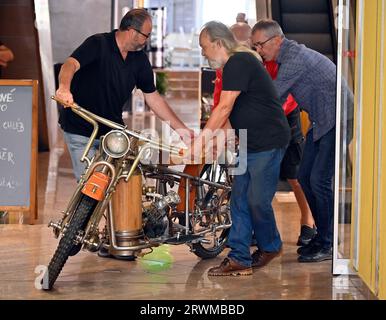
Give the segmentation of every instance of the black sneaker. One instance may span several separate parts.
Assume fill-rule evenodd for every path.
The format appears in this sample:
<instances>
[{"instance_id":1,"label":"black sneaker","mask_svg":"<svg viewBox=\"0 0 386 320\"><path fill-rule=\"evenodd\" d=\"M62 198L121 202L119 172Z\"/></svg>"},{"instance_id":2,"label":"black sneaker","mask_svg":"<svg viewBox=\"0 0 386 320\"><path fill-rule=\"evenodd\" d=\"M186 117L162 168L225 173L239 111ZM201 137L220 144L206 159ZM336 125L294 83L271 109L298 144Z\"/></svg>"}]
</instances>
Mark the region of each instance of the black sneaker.
<instances>
[{"instance_id":1,"label":"black sneaker","mask_svg":"<svg viewBox=\"0 0 386 320\"><path fill-rule=\"evenodd\" d=\"M320 250L313 252L308 255L302 255L298 257L298 262L304 263L309 262L319 262L327 260L332 260L332 248L324 249L326 248L321 248Z\"/></svg>"},{"instance_id":2,"label":"black sneaker","mask_svg":"<svg viewBox=\"0 0 386 320\"><path fill-rule=\"evenodd\" d=\"M297 253L300 255L307 255L311 253L319 250L321 246L320 245L316 240L314 237L306 246L299 247L297 250Z\"/></svg>"},{"instance_id":3,"label":"black sneaker","mask_svg":"<svg viewBox=\"0 0 386 320\"><path fill-rule=\"evenodd\" d=\"M304 246L308 245L315 236L317 232L315 226L313 227L312 228L306 225L302 225L301 227L301 231L299 237L298 236L297 246Z\"/></svg>"}]
</instances>

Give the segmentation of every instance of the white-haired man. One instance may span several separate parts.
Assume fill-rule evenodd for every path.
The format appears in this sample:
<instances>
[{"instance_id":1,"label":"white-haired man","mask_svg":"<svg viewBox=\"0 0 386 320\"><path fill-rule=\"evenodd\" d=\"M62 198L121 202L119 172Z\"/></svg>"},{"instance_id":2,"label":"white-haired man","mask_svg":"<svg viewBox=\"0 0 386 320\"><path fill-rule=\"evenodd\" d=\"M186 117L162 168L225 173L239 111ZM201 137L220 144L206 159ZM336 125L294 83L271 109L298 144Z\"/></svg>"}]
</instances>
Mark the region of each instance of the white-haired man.
<instances>
[{"instance_id":1,"label":"white-haired man","mask_svg":"<svg viewBox=\"0 0 386 320\"><path fill-rule=\"evenodd\" d=\"M281 253L282 243L277 228L271 203L275 192L279 176L280 164L290 137L290 130L275 89L269 75L262 64L250 50L246 48L240 50L240 45L235 39L231 31L223 23L212 21L205 25L200 34L200 46L211 67L215 69L223 68L223 87L219 103L201 133L193 145L197 146L217 129L224 127L228 120L238 135L240 130L247 129L247 169L243 174L235 176L232 189L231 204L232 226L230 232L228 243L231 250L228 255L218 267L211 268L207 273L211 276L219 276L248 275L252 274L252 268L259 268L264 266ZM252 234L252 228L255 232L258 249L251 255L249 250Z\"/></svg>"}]
</instances>

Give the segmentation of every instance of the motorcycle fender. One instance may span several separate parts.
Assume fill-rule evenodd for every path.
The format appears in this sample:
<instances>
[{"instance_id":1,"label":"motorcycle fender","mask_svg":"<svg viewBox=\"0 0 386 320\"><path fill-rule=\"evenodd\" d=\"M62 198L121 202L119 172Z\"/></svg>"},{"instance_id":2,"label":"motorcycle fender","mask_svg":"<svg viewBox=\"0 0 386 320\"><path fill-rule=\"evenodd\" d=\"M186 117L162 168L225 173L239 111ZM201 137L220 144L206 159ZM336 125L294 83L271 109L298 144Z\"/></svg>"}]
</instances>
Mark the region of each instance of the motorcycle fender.
<instances>
[{"instance_id":1,"label":"motorcycle fender","mask_svg":"<svg viewBox=\"0 0 386 320\"><path fill-rule=\"evenodd\" d=\"M100 172L94 172L87 182L86 183L82 190L82 193L98 201L100 201L104 199L105 193L110 182L110 177Z\"/></svg>"}]
</instances>

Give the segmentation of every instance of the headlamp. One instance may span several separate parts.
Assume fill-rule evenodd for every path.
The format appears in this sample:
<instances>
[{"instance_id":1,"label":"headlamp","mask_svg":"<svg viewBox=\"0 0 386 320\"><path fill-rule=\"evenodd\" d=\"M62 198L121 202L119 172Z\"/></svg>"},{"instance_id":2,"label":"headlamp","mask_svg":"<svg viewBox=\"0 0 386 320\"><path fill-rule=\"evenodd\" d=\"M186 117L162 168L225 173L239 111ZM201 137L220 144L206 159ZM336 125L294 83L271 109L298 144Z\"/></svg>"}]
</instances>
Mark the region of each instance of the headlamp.
<instances>
[{"instance_id":1,"label":"headlamp","mask_svg":"<svg viewBox=\"0 0 386 320\"><path fill-rule=\"evenodd\" d=\"M129 151L130 147L130 141L128 137L124 132L117 130L112 130L106 134L103 140L102 147L105 153L114 158L119 158L123 156Z\"/></svg>"}]
</instances>

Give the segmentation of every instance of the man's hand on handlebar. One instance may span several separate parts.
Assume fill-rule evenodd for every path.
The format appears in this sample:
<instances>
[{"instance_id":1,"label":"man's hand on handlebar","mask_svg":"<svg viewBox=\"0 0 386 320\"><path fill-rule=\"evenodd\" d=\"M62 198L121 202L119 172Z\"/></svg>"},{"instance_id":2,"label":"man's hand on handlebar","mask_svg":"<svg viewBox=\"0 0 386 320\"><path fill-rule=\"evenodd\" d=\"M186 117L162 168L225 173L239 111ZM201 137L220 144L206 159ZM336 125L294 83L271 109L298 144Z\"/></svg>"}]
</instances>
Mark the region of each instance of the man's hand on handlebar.
<instances>
[{"instance_id":1,"label":"man's hand on handlebar","mask_svg":"<svg viewBox=\"0 0 386 320\"><path fill-rule=\"evenodd\" d=\"M192 130L188 128L182 128L174 130L178 133L178 134L187 147L190 147L191 143L194 141L195 136L195 132Z\"/></svg>"},{"instance_id":2,"label":"man's hand on handlebar","mask_svg":"<svg viewBox=\"0 0 386 320\"><path fill-rule=\"evenodd\" d=\"M61 100L65 102L70 105L74 103L73 96L69 90L60 88L56 91L56 97ZM70 106L68 106L68 105L64 105L65 108Z\"/></svg>"}]
</instances>

